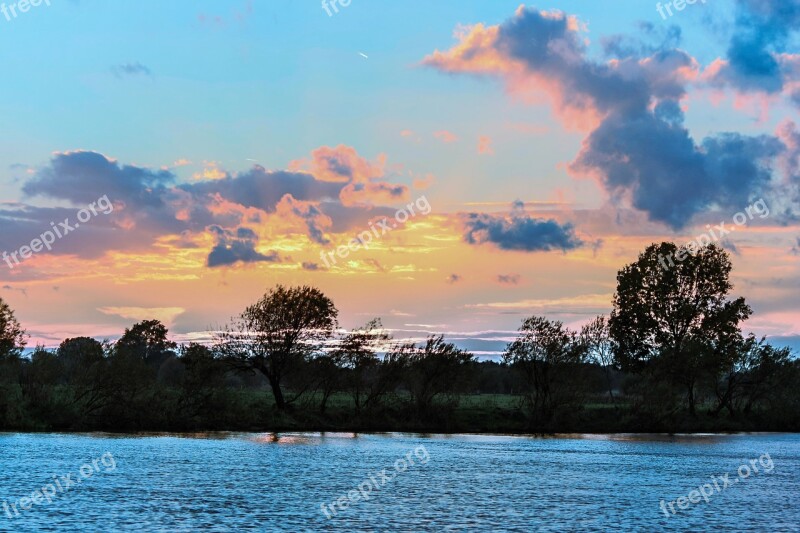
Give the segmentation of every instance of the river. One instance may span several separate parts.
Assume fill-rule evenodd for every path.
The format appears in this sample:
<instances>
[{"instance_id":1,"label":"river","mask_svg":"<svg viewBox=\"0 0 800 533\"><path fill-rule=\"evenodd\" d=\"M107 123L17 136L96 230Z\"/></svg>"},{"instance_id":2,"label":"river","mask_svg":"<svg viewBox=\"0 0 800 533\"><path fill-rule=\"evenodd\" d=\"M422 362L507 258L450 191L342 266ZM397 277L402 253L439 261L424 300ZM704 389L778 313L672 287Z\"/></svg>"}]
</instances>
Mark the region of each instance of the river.
<instances>
[{"instance_id":1,"label":"river","mask_svg":"<svg viewBox=\"0 0 800 533\"><path fill-rule=\"evenodd\" d=\"M563 435L548 437L455 435L312 433L248 434L238 433L113 435L109 434L0 434L0 531L329 531L800 531L800 434L687 435Z\"/></svg>"}]
</instances>

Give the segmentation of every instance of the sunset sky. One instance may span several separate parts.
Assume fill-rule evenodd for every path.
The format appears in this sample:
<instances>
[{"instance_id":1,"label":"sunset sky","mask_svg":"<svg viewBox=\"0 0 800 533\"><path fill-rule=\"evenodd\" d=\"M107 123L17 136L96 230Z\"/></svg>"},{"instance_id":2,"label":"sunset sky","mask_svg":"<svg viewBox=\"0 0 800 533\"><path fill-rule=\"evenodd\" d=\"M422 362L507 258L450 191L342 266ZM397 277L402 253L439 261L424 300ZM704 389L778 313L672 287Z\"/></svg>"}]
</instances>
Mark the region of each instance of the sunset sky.
<instances>
[{"instance_id":1,"label":"sunset sky","mask_svg":"<svg viewBox=\"0 0 800 533\"><path fill-rule=\"evenodd\" d=\"M329 16L317 0L154 1L51 0L0 23L2 142L0 146L0 250L11 254L104 196L114 204L20 264L0 262L0 293L36 343L54 346L67 337L115 338L136 321L156 317L168 325L176 341L201 340L277 283L320 287L339 307L341 326L350 329L378 316L399 337L419 337L435 331L483 356L501 351L524 317L539 313L576 327L611 310L616 272L653 241L686 242L723 222L734 230L719 241L733 257L733 294L745 296L755 312L743 329L800 348L800 31L800 9L788 2L700 0L662 18L654 2L575 0L523 6L516 1L354 1ZM406 221L341 259L334 252L360 234L414 201L416 211ZM753 211L739 227L732 220L760 199L767 210ZM332 251L337 263L327 266L320 255Z\"/></svg>"}]
</instances>

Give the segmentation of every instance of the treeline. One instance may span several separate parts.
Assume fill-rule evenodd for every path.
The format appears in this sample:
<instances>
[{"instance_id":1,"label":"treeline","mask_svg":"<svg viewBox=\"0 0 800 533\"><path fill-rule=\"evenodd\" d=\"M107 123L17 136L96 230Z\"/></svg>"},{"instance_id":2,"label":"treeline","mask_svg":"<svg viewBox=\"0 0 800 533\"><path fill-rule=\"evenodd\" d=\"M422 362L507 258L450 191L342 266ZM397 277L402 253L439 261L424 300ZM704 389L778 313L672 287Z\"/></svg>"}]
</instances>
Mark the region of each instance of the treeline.
<instances>
[{"instance_id":1,"label":"treeline","mask_svg":"<svg viewBox=\"0 0 800 533\"><path fill-rule=\"evenodd\" d=\"M26 336L9 307L0 300L0 429L51 430L169 431L303 429L548 432L555 431L639 431L800 430L800 364L788 351L741 332L740 324L752 314L743 298L729 299L731 263L725 251L712 245L699 250L678 249L672 242L649 246L636 261L620 270L611 316L599 316L576 332L546 317L533 316L523 321L516 340L508 345L501 362L481 361L437 335L418 343L393 340L377 318L347 333L338 328L336 305L316 287L275 287L231 322L211 346L196 344L176 346L159 320L144 321L131 326L114 344L87 338L66 339L55 351L38 347L27 357L23 356ZM658 258L679 253L686 258L666 269Z\"/></svg>"}]
</instances>

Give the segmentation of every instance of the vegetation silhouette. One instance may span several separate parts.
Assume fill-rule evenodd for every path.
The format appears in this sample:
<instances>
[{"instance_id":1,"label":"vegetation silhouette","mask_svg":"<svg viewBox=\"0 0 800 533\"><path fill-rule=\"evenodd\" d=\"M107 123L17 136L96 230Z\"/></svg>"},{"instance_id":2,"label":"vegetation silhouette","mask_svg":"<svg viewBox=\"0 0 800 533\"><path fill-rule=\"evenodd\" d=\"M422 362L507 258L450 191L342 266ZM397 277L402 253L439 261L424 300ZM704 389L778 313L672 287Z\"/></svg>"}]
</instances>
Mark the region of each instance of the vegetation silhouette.
<instances>
[{"instance_id":1,"label":"vegetation silhouette","mask_svg":"<svg viewBox=\"0 0 800 533\"><path fill-rule=\"evenodd\" d=\"M462 432L592 432L800 430L800 362L785 348L774 348L763 338L742 334L741 324L753 313L743 298L731 298L731 262L726 251L713 245L692 251L666 242L649 246L636 261L620 269L610 317L598 316L576 332L541 315L524 318L515 341L509 344L500 362L480 360L436 334L419 343L395 341L377 318L351 331L341 331L335 304L317 288L277 286L231 321L210 347L194 343L180 346L169 340L168 329L156 319L133 324L115 344L84 337L64 340L55 351L37 347L25 356L27 336L7 304L0 299L0 430L83 431L316 430ZM682 259L667 267L658 259L669 254Z\"/></svg>"}]
</instances>

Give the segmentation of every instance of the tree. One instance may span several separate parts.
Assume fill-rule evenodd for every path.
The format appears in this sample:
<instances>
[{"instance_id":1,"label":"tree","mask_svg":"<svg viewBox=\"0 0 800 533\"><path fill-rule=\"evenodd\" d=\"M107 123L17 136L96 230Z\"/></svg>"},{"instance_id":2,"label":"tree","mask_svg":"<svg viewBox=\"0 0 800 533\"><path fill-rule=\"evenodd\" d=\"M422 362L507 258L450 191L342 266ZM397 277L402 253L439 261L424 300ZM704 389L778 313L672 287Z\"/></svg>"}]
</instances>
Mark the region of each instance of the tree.
<instances>
[{"instance_id":1,"label":"tree","mask_svg":"<svg viewBox=\"0 0 800 533\"><path fill-rule=\"evenodd\" d=\"M214 422L218 419L223 419L227 400L225 389L227 367L224 362L214 356L212 350L205 346L195 343L191 343L187 346L181 346L180 353L180 360L185 368L181 381L181 395L179 401L179 407L185 421L190 419L194 424Z\"/></svg>"},{"instance_id":2,"label":"tree","mask_svg":"<svg viewBox=\"0 0 800 533\"><path fill-rule=\"evenodd\" d=\"M741 339L733 353L733 357L725 362L727 366L716 377L713 388L718 401L717 405L711 414L717 414L724 408L733 416L740 412L749 413L757 403L768 398L776 391L780 392L790 384L781 379L786 376L785 369L791 365L791 354L788 348L776 348L767 343L765 336L760 339L751 334L745 339Z\"/></svg>"},{"instance_id":3,"label":"tree","mask_svg":"<svg viewBox=\"0 0 800 533\"><path fill-rule=\"evenodd\" d=\"M337 324L338 313L332 301L318 289L307 286L289 288L279 285L266 294L256 303L248 307L219 337L219 347L222 354L237 368L262 373L269 381L277 408L282 411L292 400L286 401L281 385L287 376L301 367L314 355L322 352L324 344L331 336Z\"/></svg>"},{"instance_id":4,"label":"tree","mask_svg":"<svg viewBox=\"0 0 800 533\"><path fill-rule=\"evenodd\" d=\"M63 406L58 404L55 393L62 371L61 365L53 353L47 350L42 346L37 346L30 356L30 362L23 367L23 374L21 382L23 395L28 411L35 416L45 419L57 416L63 416Z\"/></svg>"},{"instance_id":5,"label":"tree","mask_svg":"<svg viewBox=\"0 0 800 533\"><path fill-rule=\"evenodd\" d=\"M90 372L92 367L103 361L104 357L104 349L102 344L93 338L83 337L65 339L60 345L56 353L57 356L64 368L64 375L68 383L72 383L81 379L81 377Z\"/></svg>"},{"instance_id":6,"label":"tree","mask_svg":"<svg viewBox=\"0 0 800 533\"><path fill-rule=\"evenodd\" d=\"M71 388L72 392L72 401L79 413L83 417L93 414L105 405L110 395L107 379L105 352L104 345L95 339L84 337L66 339L61 343L56 353L56 357L61 363L64 378Z\"/></svg>"},{"instance_id":7,"label":"tree","mask_svg":"<svg viewBox=\"0 0 800 533\"><path fill-rule=\"evenodd\" d=\"M751 310L743 298L728 301L727 297L732 287L728 277L732 267L727 252L712 244L697 250L665 242L651 245L640 255L637 261L624 267L617 275L618 286L614 297L614 307L609 322L611 336L615 342L615 359L623 371L645 373L656 379L667 378L685 391L689 412L694 416L696 402L695 389L704 370L717 366L714 360L720 358L741 335L738 323L749 318Z\"/></svg>"},{"instance_id":8,"label":"tree","mask_svg":"<svg viewBox=\"0 0 800 533\"><path fill-rule=\"evenodd\" d=\"M528 389L527 400L535 420L548 421L559 406L577 399L579 381L575 379L576 373L585 361L587 349L574 332L564 327L561 322L548 320L544 317L533 316L524 320L517 339L509 345L503 357L504 362L516 368L524 375Z\"/></svg>"},{"instance_id":9,"label":"tree","mask_svg":"<svg viewBox=\"0 0 800 533\"><path fill-rule=\"evenodd\" d=\"M332 361L337 368L344 369L345 373L343 380L353 399L356 414L359 414L362 408L373 403L382 393L386 392L386 381L381 378L382 371L378 352L383 349L388 349L388 345L391 341L391 336L384 330L380 318L375 318L362 327L353 330L344 334L335 350L331 354Z\"/></svg>"},{"instance_id":10,"label":"tree","mask_svg":"<svg viewBox=\"0 0 800 533\"><path fill-rule=\"evenodd\" d=\"M20 355L27 342L27 336L25 332L21 327L10 307L0 298L0 360L11 357L16 357Z\"/></svg>"},{"instance_id":11,"label":"tree","mask_svg":"<svg viewBox=\"0 0 800 533\"><path fill-rule=\"evenodd\" d=\"M116 344L117 351L123 351L141 359L151 368L158 369L163 362L174 354L177 344L167 339L168 329L158 320L146 320L133 325L130 329L126 329L123 335Z\"/></svg>"},{"instance_id":12,"label":"tree","mask_svg":"<svg viewBox=\"0 0 800 533\"><path fill-rule=\"evenodd\" d=\"M605 316L598 316L582 328L580 335L581 340L585 345L589 354L602 368L605 374L609 397L613 403L615 400L613 392L612 373L614 369L613 342L610 336L608 322Z\"/></svg>"},{"instance_id":13,"label":"tree","mask_svg":"<svg viewBox=\"0 0 800 533\"><path fill-rule=\"evenodd\" d=\"M472 354L457 348L453 343L445 343L442 335L429 337L424 346L406 345L400 349L407 361L406 384L418 413L423 414L430 412L435 400L442 396L451 396L465 389L469 380L469 375L474 359Z\"/></svg>"}]
</instances>

